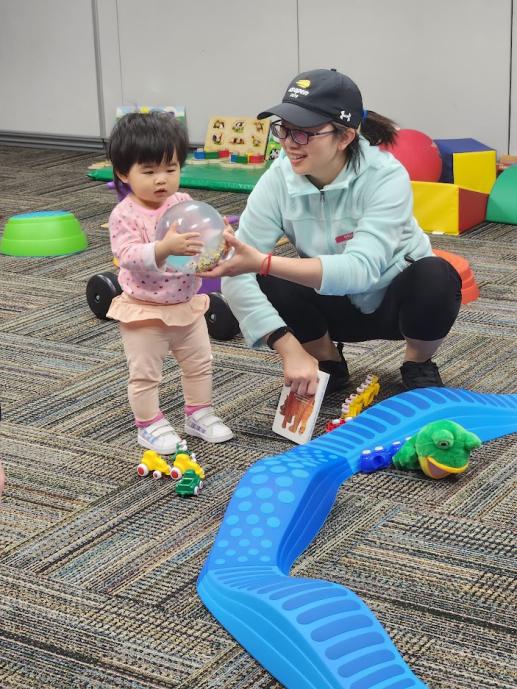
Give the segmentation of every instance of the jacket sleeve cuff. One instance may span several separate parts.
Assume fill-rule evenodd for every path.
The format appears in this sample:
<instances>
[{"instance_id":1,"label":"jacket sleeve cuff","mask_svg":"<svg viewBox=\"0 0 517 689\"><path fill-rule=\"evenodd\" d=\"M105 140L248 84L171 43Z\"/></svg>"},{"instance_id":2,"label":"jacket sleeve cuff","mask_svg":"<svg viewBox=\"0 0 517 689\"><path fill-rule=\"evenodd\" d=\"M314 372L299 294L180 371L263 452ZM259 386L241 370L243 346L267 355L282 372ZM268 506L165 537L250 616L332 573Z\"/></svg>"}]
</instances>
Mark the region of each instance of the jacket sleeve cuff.
<instances>
[{"instance_id":1,"label":"jacket sleeve cuff","mask_svg":"<svg viewBox=\"0 0 517 689\"><path fill-rule=\"evenodd\" d=\"M248 346L255 349L265 345L265 339L270 333L287 324L282 319L278 314L274 313L261 320L260 325L257 325L256 314L251 314L243 319L240 323L241 332Z\"/></svg>"},{"instance_id":2,"label":"jacket sleeve cuff","mask_svg":"<svg viewBox=\"0 0 517 689\"><path fill-rule=\"evenodd\" d=\"M346 263L341 255L324 255L318 257L322 266L322 276L320 288L315 291L320 294L325 295L342 296L348 293L350 277L343 274Z\"/></svg>"}]
</instances>

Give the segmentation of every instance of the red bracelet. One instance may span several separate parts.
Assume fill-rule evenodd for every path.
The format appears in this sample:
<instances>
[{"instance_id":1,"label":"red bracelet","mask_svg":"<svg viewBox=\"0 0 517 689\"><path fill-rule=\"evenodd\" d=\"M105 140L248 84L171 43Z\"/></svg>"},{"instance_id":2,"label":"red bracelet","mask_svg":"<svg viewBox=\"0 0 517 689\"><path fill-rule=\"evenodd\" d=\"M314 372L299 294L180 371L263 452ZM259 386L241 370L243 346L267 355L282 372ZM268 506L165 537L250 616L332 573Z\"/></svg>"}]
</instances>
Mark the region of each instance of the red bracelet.
<instances>
[{"instance_id":1,"label":"red bracelet","mask_svg":"<svg viewBox=\"0 0 517 689\"><path fill-rule=\"evenodd\" d=\"M261 264L259 274L261 276L268 276L270 272L271 266L272 253L268 253L262 261Z\"/></svg>"}]
</instances>

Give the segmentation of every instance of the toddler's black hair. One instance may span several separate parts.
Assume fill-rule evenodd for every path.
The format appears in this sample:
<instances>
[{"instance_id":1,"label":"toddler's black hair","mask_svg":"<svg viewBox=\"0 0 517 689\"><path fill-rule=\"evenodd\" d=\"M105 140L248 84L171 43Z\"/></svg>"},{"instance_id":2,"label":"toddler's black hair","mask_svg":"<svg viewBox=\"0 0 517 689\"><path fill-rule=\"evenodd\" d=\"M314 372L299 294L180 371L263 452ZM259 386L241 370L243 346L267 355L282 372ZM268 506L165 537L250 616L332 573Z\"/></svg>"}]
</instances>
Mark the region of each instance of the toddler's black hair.
<instances>
[{"instance_id":1,"label":"toddler's black hair","mask_svg":"<svg viewBox=\"0 0 517 689\"><path fill-rule=\"evenodd\" d=\"M115 185L119 190L121 181L116 173L127 175L131 167L135 164L152 163L158 165L164 160L168 163L173 159L175 152L180 168L185 162L188 150L188 137L185 127L168 112L152 112L147 114L139 113L131 113L124 116L115 124L111 134L108 146L108 155L113 167Z\"/></svg>"}]
</instances>

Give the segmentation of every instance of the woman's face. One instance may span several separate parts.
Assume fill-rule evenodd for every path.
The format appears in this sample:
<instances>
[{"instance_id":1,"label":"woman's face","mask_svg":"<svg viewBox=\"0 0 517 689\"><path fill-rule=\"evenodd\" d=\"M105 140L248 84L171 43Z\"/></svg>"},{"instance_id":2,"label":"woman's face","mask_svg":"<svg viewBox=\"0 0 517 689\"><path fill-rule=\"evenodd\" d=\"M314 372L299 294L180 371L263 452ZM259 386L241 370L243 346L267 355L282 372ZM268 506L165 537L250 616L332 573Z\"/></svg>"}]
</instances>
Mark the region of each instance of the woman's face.
<instances>
[{"instance_id":1,"label":"woman's face","mask_svg":"<svg viewBox=\"0 0 517 689\"><path fill-rule=\"evenodd\" d=\"M294 172L298 174L308 176L317 186L323 186L333 181L345 165L346 161L346 149L351 140L355 138L355 130L336 130L330 122L317 127L307 128L301 128L283 120L281 123L286 129L316 134L316 136L309 136L308 144L301 144L293 140L293 136L289 133L286 138L280 140L281 145L290 161ZM295 138L299 137L295 134Z\"/></svg>"}]
</instances>

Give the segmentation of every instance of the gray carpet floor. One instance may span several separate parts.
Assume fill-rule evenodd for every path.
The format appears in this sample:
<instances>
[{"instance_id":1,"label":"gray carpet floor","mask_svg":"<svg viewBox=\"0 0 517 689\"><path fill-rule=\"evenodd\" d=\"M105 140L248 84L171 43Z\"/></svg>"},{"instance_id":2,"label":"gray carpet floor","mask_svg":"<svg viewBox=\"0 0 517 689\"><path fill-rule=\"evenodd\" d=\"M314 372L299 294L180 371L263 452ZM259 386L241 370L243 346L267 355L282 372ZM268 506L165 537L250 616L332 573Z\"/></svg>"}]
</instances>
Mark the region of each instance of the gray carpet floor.
<instances>
[{"instance_id":1,"label":"gray carpet floor","mask_svg":"<svg viewBox=\"0 0 517 689\"><path fill-rule=\"evenodd\" d=\"M0 688L7 689L280 689L280 685L237 644L208 613L196 595L195 581L210 549L232 491L245 470L264 455L285 451L291 444L270 431L282 380L280 363L268 350L249 351L240 338L214 344L216 408L235 431L235 439L219 447L191 441L207 473L206 488L198 499L179 499L171 482L140 479L134 470L140 456L126 396L126 366L116 324L97 320L86 307L85 286L90 275L112 268L106 221L115 201L113 192L86 177L87 166L103 156L69 151L0 147L0 222L19 212L62 208L75 213L90 240L87 252L48 260L0 256L0 382L3 418L0 428L1 456L8 477L5 494L0 504ZM295 565L294 573L334 580L352 589L372 608L415 673L433 689L513 689L517 684L515 518L517 438L514 434L486 444L474 453L468 474L435 483L421 474L390 470L354 477L343 484L328 522ZM463 309L437 359L446 385L484 392L513 393L517 392L517 226L486 224L461 237L432 236L433 246L459 253L470 261L481 289L481 298ZM325 420L337 416L341 401L372 371L381 378L381 399L398 393L402 345L378 341L345 346L352 377L349 389L326 399L315 433L322 434ZM166 366L161 403L172 423L180 423L183 402L177 365L171 360ZM246 202L245 194L193 191L192 196L208 201L225 214L240 214Z\"/></svg>"}]
</instances>

